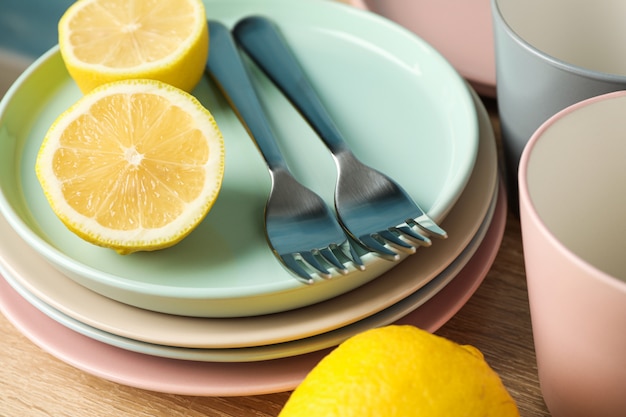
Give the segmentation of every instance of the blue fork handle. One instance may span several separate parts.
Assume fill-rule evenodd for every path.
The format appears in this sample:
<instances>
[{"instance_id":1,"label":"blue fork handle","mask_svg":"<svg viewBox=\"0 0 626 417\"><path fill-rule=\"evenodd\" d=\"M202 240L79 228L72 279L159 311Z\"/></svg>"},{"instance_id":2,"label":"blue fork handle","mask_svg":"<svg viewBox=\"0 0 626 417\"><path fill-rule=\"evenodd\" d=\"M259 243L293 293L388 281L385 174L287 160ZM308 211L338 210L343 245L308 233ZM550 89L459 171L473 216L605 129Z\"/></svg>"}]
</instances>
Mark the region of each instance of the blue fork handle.
<instances>
[{"instance_id":1,"label":"blue fork handle","mask_svg":"<svg viewBox=\"0 0 626 417\"><path fill-rule=\"evenodd\" d=\"M252 16L243 19L236 24L233 30L234 38L244 50L305 117L333 154L343 151L347 151L347 145L340 132L312 86L306 77L305 73L282 35L272 21L260 16Z\"/></svg>"},{"instance_id":2,"label":"blue fork handle","mask_svg":"<svg viewBox=\"0 0 626 417\"><path fill-rule=\"evenodd\" d=\"M208 22L210 38L210 48L209 55L206 65L206 69L218 85L257 145L270 170L282 169L287 170L287 165L276 142L274 133L266 118L263 109L237 47L229 29L221 23L213 20Z\"/></svg>"}]
</instances>

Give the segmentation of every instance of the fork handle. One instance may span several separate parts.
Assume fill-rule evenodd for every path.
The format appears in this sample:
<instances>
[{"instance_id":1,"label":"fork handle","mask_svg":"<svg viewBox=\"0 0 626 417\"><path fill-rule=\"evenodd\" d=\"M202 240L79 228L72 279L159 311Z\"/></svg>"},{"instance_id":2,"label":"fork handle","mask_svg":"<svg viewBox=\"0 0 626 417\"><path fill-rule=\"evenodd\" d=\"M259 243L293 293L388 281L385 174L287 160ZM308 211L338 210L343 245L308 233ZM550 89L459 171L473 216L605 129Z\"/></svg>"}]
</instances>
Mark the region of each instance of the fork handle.
<instances>
[{"instance_id":1,"label":"fork handle","mask_svg":"<svg viewBox=\"0 0 626 417\"><path fill-rule=\"evenodd\" d=\"M257 145L270 170L274 171L279 169L288 170L285 160L277 144L274 133L268 122L251 80L250 76L229 30L226 26L219 22L211 20L208 24L209 28L210 46L209 56L206 65L206 69L218 85L241 121Z\"/></svg>"},{"instance_id":2,"label":"fork handle","mask_svg":"<svg viewBox=\"0 0 626 417\"><path fill-rule=\"evenodd\" d=\"M241 20L235 25L233 32L235 39L247 53L302 114L333 154L348 150L347 145L340 132L312 86L307 78L305 73L283 36L273 22L261 16L251 16Z\"/></svg>"}]
</instances>

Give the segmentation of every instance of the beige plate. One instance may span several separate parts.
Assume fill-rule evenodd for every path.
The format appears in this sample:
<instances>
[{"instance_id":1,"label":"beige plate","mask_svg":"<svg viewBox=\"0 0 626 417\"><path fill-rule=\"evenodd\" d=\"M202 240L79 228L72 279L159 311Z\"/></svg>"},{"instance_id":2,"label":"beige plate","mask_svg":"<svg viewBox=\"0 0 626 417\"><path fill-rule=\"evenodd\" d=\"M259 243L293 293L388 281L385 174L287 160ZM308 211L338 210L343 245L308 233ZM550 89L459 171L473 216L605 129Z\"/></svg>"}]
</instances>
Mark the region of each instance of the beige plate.
<instances>
[{"instance_id":1,"label":"beige plate","mask_svg":"<svg viewBox=\"0 0 626 417\"><path fill-rule=\"evenodd\" d=\"M477 164L465 190L443 224L450 236L446 241L440 241L426 250L418 250L416 254L377 279L353 291L321 303L291 311L262 316L235 318L193 318L153 312L126 305L99 295L81 286L54 269L16 235L4 220L0 220L0 263L24 288L49 305L70 317L100 330L140 341L170 346L216 348L247 347L289 341L326 332L348 325L385 309L418 290L439 274L462 253L476 234L488 211L497 183L497 154L493 130L483 104L475 97L475 103L479 112L480 136Z\"/></svg>"}]
</instances>

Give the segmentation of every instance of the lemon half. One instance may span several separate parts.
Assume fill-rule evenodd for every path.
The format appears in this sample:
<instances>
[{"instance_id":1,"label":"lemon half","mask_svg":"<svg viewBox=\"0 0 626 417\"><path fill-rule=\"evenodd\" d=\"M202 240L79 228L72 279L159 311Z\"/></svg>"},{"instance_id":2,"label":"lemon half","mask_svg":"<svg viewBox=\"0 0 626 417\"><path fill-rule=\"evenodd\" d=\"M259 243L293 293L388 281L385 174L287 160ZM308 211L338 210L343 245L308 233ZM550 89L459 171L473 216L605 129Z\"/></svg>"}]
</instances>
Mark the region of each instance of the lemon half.
<instances>
[{"instance_id":1,"label":"lemon half","mask_svg":"<svg viewBox=\"0 0 626 417\"><path fill-rule=\"evenodd\" d=\"M162 249L180 241L200 223L214 203L220 190L224 173L224 145L222 135L211 113L189 94L167 84L152 80L127 80L104 85L87 94L57 118L45 136L36 160L36 173L45 194L54 212L68 228L86 240L100 246L112 248L123 254L144 250Z\"/></svg>"},{"instance_id":2,"label":"lemon half","mask_svg":"<svg viewBox=\"0 0 626 417\"><path fill-rule=\"evenodd\" d=\"M204 6L200 0L78 0L65 11L58 24L60 52L70 75L84 93L102 84L122 79L156 79L190 92L201 79L208 54L209 34Z\"/></svg>"}]
</instances>

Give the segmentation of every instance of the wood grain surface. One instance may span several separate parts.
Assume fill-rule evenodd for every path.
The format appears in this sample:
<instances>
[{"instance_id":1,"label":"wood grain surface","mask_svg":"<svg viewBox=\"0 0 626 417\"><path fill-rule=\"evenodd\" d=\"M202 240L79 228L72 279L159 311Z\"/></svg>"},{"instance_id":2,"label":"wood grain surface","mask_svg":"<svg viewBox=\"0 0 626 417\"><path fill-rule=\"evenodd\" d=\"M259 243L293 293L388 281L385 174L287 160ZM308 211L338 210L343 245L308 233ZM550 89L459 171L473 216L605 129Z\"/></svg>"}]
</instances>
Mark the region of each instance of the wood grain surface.
<instances>
[{"instance_id":1,"label":"wood grain surface","mask_svg":"<svg viewBox=\"0 0 626 417\"><path fill-rule=\"evenodd\" d=\"M290 393L285 392L268 395L229 398L180 396L147 391L113 383L78 370L53 357L32 343L0 315L0 417L82 416L99 417L131 417L152 416L187 417L200 416L223 417L276 417ZM541 396L537 375L523 261L519 221L515 215L509 213L505 234L495 262L483 283L466 305L446 324L437 333L459 343L475 345L484 353L486 359L497 372L517 402L522 417L544 417L549 415ZM496 105L492 99L484 99L498 138L499 128Z\"/></svg>"}]
</instances>

